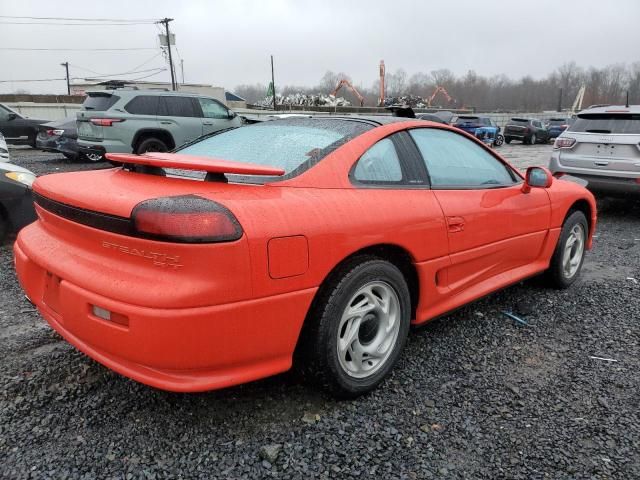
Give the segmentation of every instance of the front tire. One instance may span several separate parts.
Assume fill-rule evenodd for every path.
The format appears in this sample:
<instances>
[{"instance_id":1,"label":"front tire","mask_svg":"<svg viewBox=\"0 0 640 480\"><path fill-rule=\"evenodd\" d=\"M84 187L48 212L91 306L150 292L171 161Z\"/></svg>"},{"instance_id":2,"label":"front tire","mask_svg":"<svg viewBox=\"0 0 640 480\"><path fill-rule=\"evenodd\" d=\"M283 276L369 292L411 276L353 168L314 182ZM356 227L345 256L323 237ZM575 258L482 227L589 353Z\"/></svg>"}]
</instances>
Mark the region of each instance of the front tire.
<instances>
[{"instance_id":1,"label":"front tire","mask_svg":"<svg viewBox=\"0 0 640 480\"><path fill-rule=\"evenodd\" d=\"M532 134L530 138L529 139L528 143L531 145L535 145L537 141L537 138L535 134Z\"/></svg>"},{"instance_id":2,"label":"front tire","mask_svg":"<svg viewBox=\"0 0 640 480\"><path fill-rule=\"evenodd\" d=\"M500 146L504 143L505 139L504 138L501 134L497 134L495 139L494 144L496 146Z\"/></svg>"},{"instance_id":3,"label":"front tire","mask_svg":"<svg viewBox=\"0 0 640 480\"><path fill-rule=\"evenodd\" d=\"M366 256L353 259L332 276L319 292L306 321L299 348L301 369L337 397L344 398L353 398L373 390L389 374L404 348L410 325L411 305L409 290L404 276L395 265L375 257Z\"/></svg>"},{"instance_id":4,"label":"front tire","mask_svg":"<svg viewBox=\"0 0 640 480\"><path fill-rule=\"evenodd\" d=\"M588 225L587 220L583 212L579 211L573 211L564 222L559 239L548 269L546 275L547 282L550 286L561 289L565 289L572 285L577 279L583 264L588 234Z\"/></svg>"}]
</instances>

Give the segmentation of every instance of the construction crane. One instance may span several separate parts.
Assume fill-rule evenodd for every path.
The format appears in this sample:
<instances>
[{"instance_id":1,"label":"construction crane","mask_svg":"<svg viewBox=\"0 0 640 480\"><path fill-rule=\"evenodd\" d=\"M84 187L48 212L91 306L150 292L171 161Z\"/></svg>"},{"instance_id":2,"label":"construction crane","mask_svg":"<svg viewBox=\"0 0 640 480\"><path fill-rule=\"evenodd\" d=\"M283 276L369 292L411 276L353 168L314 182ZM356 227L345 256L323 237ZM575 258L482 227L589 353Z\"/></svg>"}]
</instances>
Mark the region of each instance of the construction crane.
<instances>
[{"instance_id":1,"label":"construction crane","mask_svg":"<svg viewBox=\"0 0 640 480\"><path fill-rule=\"evenodd\" d=\"M341 79L334 90L330 95L335 97L339 90L344 86L350 89L353 93L358 99L361 107L364 106L364 98L352 84L349 80L345 79Z\"/></svg>"},{"instance_id":2,"label":"construction crane","mask_svg":"<svg viewBox=\"0 0 640 480\"><path fill-rule=\"evenodd\" d=\"M379 84L380 90L379 96L379 100L378 105L380 106L384 106L385 98L385 67L384 60L380 60L379 71L380 80Z\"/></svg>"},{"instance_id":3,"label":"construction crane","mask_svg":"<svg viewBox=\"0 0 640 480\"><path fill-rule=\"evenodd\" d=\"M582 104L586 88L587 87L583 84L580 88L577 94L570 111L570 115L573 116L582 109Z\"/></svg>"},{"instance_id":4,"label":"construction crane","mask_svg":"<svg viewBox=\"0 0 640 480\"><path fill-rule=\"evenodd\" d=\"M440 86L436 86L435 90L434 91L431 96L427 99L427 103L428 107L432 107L432 101L434 100L438 93L442 93L444 95L448 102L451 102L453 99L448 93L446 89L444 87Z\"/></svg>"}]
</instances>

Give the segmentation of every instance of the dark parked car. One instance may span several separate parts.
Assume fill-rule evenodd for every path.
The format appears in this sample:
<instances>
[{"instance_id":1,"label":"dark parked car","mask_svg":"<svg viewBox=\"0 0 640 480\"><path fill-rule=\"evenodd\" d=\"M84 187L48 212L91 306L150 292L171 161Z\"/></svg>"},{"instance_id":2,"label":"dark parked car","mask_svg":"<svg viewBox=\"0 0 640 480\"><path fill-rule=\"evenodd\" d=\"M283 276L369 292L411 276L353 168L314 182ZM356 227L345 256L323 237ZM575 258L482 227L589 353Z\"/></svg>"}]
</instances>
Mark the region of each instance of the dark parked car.
<instances>
[{"instance_id":1,"label":"dark parked car","mask_svg":"<svg viewBox=\"0 0 640 480\"><path fill-rule=\"evenodd\" d=\"M425 120L434 122L436 123L447 124L447 121L442 118L436 114L428 113L419 113L415 115L417 119Z\"/></svg>"},{"instance_id":2,"label":"dark parked car","mask_svg":"<svg viewBox=\"0 0 640 480\"><path fill-rule=\"evenodd\" d=\"M25 117L5 105L0 104L0 131L4 136L7 142L11 144L25 144L35 147L37 133L39 125L48 122L47 120L38 120Z\"/></svg>"},{"instance_id":3,"label":"dark parked car","mask_svg":"<svg viewBox=\"0 0 640 480\"><path fill-rule=\"evenodd\" d=\"M549 132L540 119L520 118L514 117L505 126L504 135L506 143L510 143L513 140L519 140L526 144L546 143L550 140L550 136Z\"/></svg>"},{"instance_id":4,"label":"dark parked car","mask_svg":"<svg viewBox=\"0 0 640 480\"><path fill-rule=\"evenodd\" d=\"M489 117L472 115L459 115L454 125L455 127L460 129L475 136L476 129L483 127L491 127L495 125Z\"/></svg>"},{"instance_id":5,"label":"dark parked car","mask_svg":"<svg viewBox=\"0 0 640 480\"><path fill-rule=\"evenodd\" d=\"M31 186L35 178L34 174L28 170L11 163L0 162L0 242L1 244L7 234L12 232L16 232L36 219L36 215L34 210Z\"/></svg>"},{"instance_id":6,"label":"dark parked car","mask_svg":"<svg viewBox=\"0 0 640 480\"><path fill-rule=\"evenodd\" d=\"M549 132L550 138L557 138L560 134L566 130L571 123L571 119L567 118L551 118L547 123L547 128Z\"/></svg>"},{"instance_id":7,"label":"dark parked car","mask_svg":"<svg viewBox=\"0 0 640 480\"><path fill-rule=\"evenodd\" d=\"M68 117L62 120L47 123L40 126L36 140L36 147L41 150L46 151L59 152L69 159L76 159L79 157L77 140L77 133L76 116Z\"/></svg>"}]
</instances>

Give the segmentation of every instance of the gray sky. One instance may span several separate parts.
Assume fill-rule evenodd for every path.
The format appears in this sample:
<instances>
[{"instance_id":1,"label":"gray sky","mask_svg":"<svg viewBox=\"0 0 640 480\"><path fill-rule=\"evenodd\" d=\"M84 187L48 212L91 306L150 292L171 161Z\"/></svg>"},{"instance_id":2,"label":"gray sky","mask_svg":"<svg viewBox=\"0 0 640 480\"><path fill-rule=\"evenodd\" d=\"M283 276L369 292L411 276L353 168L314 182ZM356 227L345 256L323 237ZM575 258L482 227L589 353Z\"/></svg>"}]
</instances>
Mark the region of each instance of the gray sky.
<instances>
[{"instance_id":1,"label":"gray sky","mask_svg":"<svg viewBox=\"0 0 640 480\"><path fill-rule=\"evenodd\" d=\"M184 59L186 82L213 84L231 89L239 84L268 83L270 75L269 54L275 55L277 85L315 85L327 70L343 71L351 75L356 85L370 86L377 77L379 59L384 59L389 73L401 67L409 74L447 68L460 75L471 69L484 76L502 73L515 78L525 75L544 77L562 63L573 60L585 67L640 60L640 0L481 0L420 1L398 0L337 1L333 0L212 0L208 1L122 0L97 1L89 0L36 1L32 0L0 0L0 16L72 17L133 19L170 17L176 20L170 25L177 38L178 57ZM157 27L153 25L115 26L12 25L0 22L0 48L157 48ZM79 67L105 74L127 72L155 56L158 49L126 52L0 51L0 80L62 78L65 72L60 62L70 61L72 77L96 75ZM36 93L65 93L65 83L60 81L47 83L0 83L0 94L20 88ZM164 59L160 55L139 70L164 66ZM149 80L169 80L169 71L153 76ZM29 22L0 17L0 21Z\"/></svg>"}]
</instances>

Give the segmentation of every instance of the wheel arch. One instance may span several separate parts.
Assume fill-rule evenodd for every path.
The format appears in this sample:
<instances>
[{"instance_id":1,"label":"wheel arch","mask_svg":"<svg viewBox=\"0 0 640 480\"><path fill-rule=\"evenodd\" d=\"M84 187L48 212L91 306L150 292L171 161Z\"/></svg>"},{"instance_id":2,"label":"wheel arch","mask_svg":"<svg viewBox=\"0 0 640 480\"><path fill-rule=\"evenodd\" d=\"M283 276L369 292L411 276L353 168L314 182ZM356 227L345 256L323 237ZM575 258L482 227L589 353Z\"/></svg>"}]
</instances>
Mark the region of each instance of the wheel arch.
<instances>
[{"instance_id":1,"label":"wheel arch","mask_svg":"<svg viewBox=\"0 0 640 480\"><path fill-rule=\"evenodd\" d=\"M171 150L176 147L174 139L172 135L169 131L163 129L153 128L145 128L137 131L132 141L131 146L134 151L136 150L139 143L145 139L150 137L154 137L158 138L166 143L169 150Z\"/></svg>"}]
</instances>

